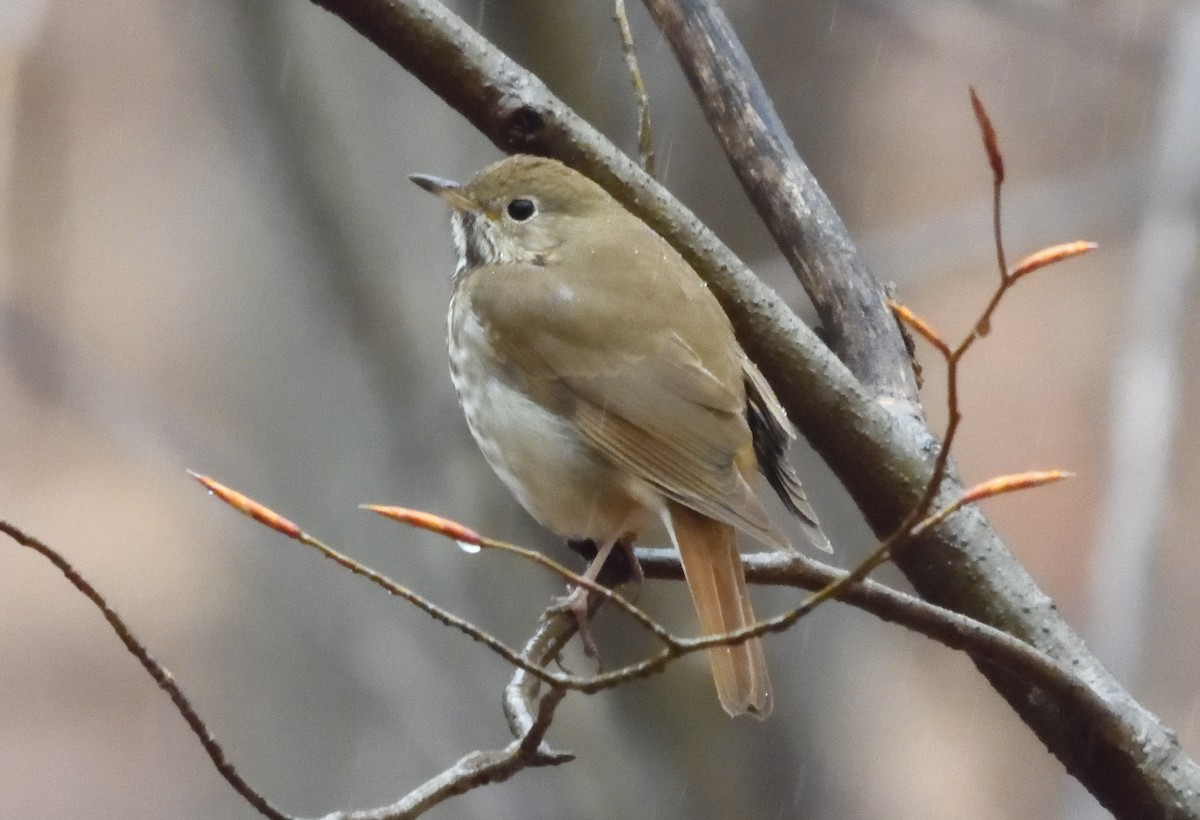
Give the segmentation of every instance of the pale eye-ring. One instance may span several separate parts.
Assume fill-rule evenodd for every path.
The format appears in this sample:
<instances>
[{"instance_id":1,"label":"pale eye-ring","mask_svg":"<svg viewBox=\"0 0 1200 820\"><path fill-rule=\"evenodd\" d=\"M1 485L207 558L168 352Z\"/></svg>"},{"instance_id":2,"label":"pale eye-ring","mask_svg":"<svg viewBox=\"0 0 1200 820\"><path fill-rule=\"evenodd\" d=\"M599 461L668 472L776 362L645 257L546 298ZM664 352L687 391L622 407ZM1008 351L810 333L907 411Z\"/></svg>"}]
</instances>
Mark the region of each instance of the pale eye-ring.
<instances>
[{"instance_id":1,"label":"pale eye-ring","mask_svg":"<svg viewBox=\"0 0 1200 820\"><path fill-rule=\"evenodd\" d=\"M506 211L509 217L518 222L524 222L531 218L535 215L537 210L536 205L532 200L525 198L515 198L509 202L506 207Z\"/></svg>"}]
</instances>

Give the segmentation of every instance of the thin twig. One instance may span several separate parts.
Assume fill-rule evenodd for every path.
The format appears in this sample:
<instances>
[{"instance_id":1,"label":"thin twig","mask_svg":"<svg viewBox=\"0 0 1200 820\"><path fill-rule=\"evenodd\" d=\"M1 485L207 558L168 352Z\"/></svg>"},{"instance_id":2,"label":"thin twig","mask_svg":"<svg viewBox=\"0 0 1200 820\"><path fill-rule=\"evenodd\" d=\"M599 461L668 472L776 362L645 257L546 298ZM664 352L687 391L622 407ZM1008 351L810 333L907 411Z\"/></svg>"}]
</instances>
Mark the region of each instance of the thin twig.
<instances>
[{"instance_id":1,"label":"thin twig","mask_svg":"<svg viewBox=\"0 0 1200 820\"><path fill-rule=\"evenodd\" d=\"M638 64L624 0L615 0L614 19L618 26L623 56L629 73L639 113L639 151L641 167L651 177L655 177L655 158L651 125L649 99Z\"/></svg>"},{"instance_id":2,"label":"thin twig","mask_svg":"<svg viewBox=\"0 0 1200 820\"><path fill-rule=\"evenodd\" d=\"M525 670L551 685L570 685L570 677L557 674L537 665L528 663L520 654L495 637L466 620L433 603L415 592L324 543L319 539L305 532L295 523L250 497L207 476L189 471L192 476L213 495L239 512L298 542L315 550L354 574L361 576L392 595L401 598L440 622L482 644L509 663ZM464 536L469 530L454 531L456 535Z\"/></svg>"},{"instance_id":3,"label":"thin twig","mask_svg":"<svg viewBox=\"0 0 1200 820\"><path fill-rule=\"evenodd\" d=\"M450 768L413 790L397 803L375 809L333 812L323 820L386 820L415 817L448 798L489 783L503 781L525 768L558 765L573 759L571 755L548 750L543 743L544 736L552 722L554 712L567 690L553 684L538 703L537 713L514 742L501 751L473 751ZM55 550L8 522L0 521L0 530L18 543L43 555L82 593L99 609L117 636L170 698L222 776L238 794L263 815L274 820L294 820L293 816L281 812L242 778L168 670L154 659L104 597ZM254 503L240 510L286 535L294 525ZM297 538L311 546L322 547Z\"/></svg>"},{"instance_id":4,"label":"thin twig","mask_svg":"<svg viewBox=\"0 0 1200 820\"><path fill-rule=\"evenodd\" d=\"M1003 158L999 149L996 132L984 107L974 88L970 86L969 93L973 112L978 124L992 173L993 191L993 205L992 212L996 259L999 267L1000 278L1002 282L1007 280L1008 274L1001 228L1001 191L1005 177ZM986 324L982 332L987 335Z\"/></svg>"},{"instance_id":5,"label":"thin twig","mask_svg":"<svg viewBox=\"0 0 1200 820\"><path fill-rule=\"evenodd\" d=\"M666 645L659 654L647 660L611 672L588 677L553 671L544 664L534 663L481 628L437 605L415 592L326 544L303 530L292 521L252 498L209 477L189 471L192 476L213 495L239 512L298 542L315 550L344 568L418 608L438 621L466 635L487 648L514 667L521 669L548 685L592 694L630 680L659 672L673 659L721 642L719 638L715 643L697 643L695 639L683 639L672 635L633 605L606 589L531 551L485 538L462 525L432 514L400 508L368 507L374 511L429 530L454 540L497 547L546 566L559 566L565 577L603 595L599 600L613 600ZM748 637L738 632L730 636L731 642L742 642Z\"/></svg>"},{"instance_id":6,"label":"thin twig","mask_svg":"<svg viewBox=\"0 0 1200 820\"><path fill-rule=\"evenodd\" d=\"M674 639L666 630L645 612L610 588L571 570L560 563L537 551L481 535L462 525L434 514L402 507L375 505L361 505L360 507L396 521L419 527L446 536L458 542L485 549L493 549L513 554L550 570L571 584L583 588L605 600L611 601L664 644L670 645Z\"/></svg>"},{"instance_id":7,"label":"thin twig","mask_svg":"<svg viewBox=\"0 0 1200 820\"><path fill-rule=\"evenodd\" d=\"M1015 271L1010 272L1007 265L1001 227L1001 192L1005 175L1003 160L994 128L984 106L972 87L969 98L980 129L993 177L993 236L1000 273L999 282L974 325L955 348L951 349L932 326L903 305L889 299L888 303L895 315L933 345L946 363L947 377L946 399L948 420L932 473L918 502L893 533L851 575L865 569L860 578L890 557L896 548L917 539L967 502L956 502L928 520L929 513L947 475L951 450L962 419L958 394L959 365L976 341L988 333L994 313L1011 287L1033 271L1087 252L1096 247L1094 243L1078 241L1054 246L1025 258ZM962 496L967 499L976 490Z\"/></svg>"},{"instance_id":8,"label":"thin twig","mask_svg":"<svg viewBox=\"0 0 1200 820\"><path fill-rule=\"evenodd\" d=\"M290 816L275 807L262 795L247 783L226 756L223 748L213 735L168 670L156 660L102 595L57 551L8 522L0 521L0 530L19 544L37 552L47 559L90 601L98 608L116 635L162 690L166 692L220 774L240 796L264 816L278 820L289 820Z\"/></svg>"},{"instance_id":9,"label":"thin twig","mask_svg":"<svg viewBox=\"0 0 1200 820\"><path fill-rule=\"evenodd\" d=\"M395 804L377 809L331 815L327 820L403 820L416 817L448 799L488 784L502 782L527 768L559 765L573 759L568 755L546 755L541 751L544 735L552 723L555 711L565 694L562 688L552 688L539 700L538 711L527 732L502 750L473 752L460 760L453 766L416 788Z\"/></svg>"}]
</instances>

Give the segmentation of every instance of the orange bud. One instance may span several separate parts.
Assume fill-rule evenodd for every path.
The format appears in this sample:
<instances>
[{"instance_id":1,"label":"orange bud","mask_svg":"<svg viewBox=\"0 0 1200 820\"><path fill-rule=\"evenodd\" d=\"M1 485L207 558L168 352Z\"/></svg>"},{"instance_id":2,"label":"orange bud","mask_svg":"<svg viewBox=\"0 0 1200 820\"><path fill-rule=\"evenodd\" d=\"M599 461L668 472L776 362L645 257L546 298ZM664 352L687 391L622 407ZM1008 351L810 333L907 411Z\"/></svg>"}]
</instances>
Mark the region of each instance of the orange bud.
<instances>
[{"instance_id":1,"label":"orange bud","mask_svg":"<svg viewBox=\"0 0 1200 820\"><path fill-rule=\"evenodd\" d=\"M399 522L434 532L462 543L479 546L484 542L483 537L471 529L449 519L427 512L394 506L362 505L362 508Z\"/></svg>"},{"instance_id":2,"label":"orange bud","mask_svg":"<svg viewBox=\"0 0 1200 820\"><path fill-rule=\"evenodd\" d=\"M986 498L1055 482L1073 477L1073 473L1057 470L1048 471L1031 471L997 477L973 486L961 497L960 504L972 503Z\"/></svg>"},{"instance_id":3,"label":"orange bud","mask_svg":"<svg viewBox=\"0 0 1200 820\"><path fill-rule=\"evenodd\" d=\"M1087 241L1074 241L1048 247L1032 254L1021 260L1011 272L1010 279L1015 280L1043 267L1086 253L1098 247L1096 243Z\"/></svg>"},{"instance_id":4,"label":"orange bud","mask_svg":"<svg viewBox=\"0 0 1200 820\"><path fill-rule=\"evenodd\" d=\"M974 88L969 89L973 111L981 132L985 148L993 174L994 184L999 185L1004 181L1005 173L1002 155L999 149L997 135L988 115Z\"/></svg>"},{"instance_id":5,"label":"orange bud","mask_svg":"<svg viewBox=\"0 0 1200 820\"><path fill-rule=\"evenodd\" d=\"M888 305L894 314L941 352L948 357L950 353L949 347L940 337L931 325L916 315L906 306L894 300L888 299Z\"/></svg>"},{"instance_id":6,"label":"orange bud","mask_svg":"<svg viewBox=\"0 0 1200 820\"><path fill-rule=\"evenodd\" d=\"M238 511L288 537L298 540L303 540L303 532L297 525L256 501L241 493L223 485L208 477L189 470L188 473L211 493Z\"/></svg>"}]
</instances>

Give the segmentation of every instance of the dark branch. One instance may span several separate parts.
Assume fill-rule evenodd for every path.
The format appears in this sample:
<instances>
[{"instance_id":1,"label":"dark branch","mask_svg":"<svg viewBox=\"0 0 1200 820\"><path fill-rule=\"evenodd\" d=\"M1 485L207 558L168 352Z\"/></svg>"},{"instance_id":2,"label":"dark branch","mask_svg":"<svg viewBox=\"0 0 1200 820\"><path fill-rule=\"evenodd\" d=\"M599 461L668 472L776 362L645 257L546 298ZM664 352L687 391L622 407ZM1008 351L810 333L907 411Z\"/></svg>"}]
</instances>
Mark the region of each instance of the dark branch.
<instances>
[{"instance_id":1,"label":"dark branch","mask_svg":"<svg viewBox=\"0 0 1200 820\"><path fill-rule=\"evenodd\" d=\"M884 292L867 267L832 204L797 153L747 55L722 11L710 0L645 0L645 5L668 40L745 191L814 304L831 347L863 385L880 396L900 400L915 408L919 401L909 356L898 328L885 303Z\"/></svg>"}]
</instances>

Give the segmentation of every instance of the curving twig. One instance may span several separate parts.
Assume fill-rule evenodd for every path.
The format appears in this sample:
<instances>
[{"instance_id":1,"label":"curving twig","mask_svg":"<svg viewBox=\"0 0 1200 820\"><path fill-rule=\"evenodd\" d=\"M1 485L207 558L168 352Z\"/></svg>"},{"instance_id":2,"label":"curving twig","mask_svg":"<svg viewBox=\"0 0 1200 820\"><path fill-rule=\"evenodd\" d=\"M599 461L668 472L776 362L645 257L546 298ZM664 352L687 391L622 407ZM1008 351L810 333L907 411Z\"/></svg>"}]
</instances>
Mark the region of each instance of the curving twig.
<instances>
[{"instance_id":1,"label":"curving twig","mask_svg":"<svg viewBox=\"0 0 1200 820\"><path fill-rule=\"evenodd\" d=\"M568 690L552 684L538 702L530 718L513 728L516 739L504 749L471 753L392 804L373 809L332 812L321 820L398 820L415 817L451 797L486 784L506 780L525 768L559 765L573 759L573 755L549 750L543 741L557 707ZM299 820L277 808L244 780L169 671L155 659L104 597L57 551L10 523L0 520L0 530L18 543L43 555L90 601L99 609L117 636L171 700L212 761L218 772L243 799L261 814L273 820ZM194 476L213 493L248 516L289 537L305 542L306 536L294 523L247 497L202 476ZM542 668L544 661L527 664L529 669ZM391 589L396 594L403 594L399 589Z\"/></svg>"},{"instance_id":2,"label":"curving twig","mask_svg":"<svg viewBox=\"0 0 1200 820\"><path fill-rule=\"evenodd\" d=\"M671 645L674 639L666 630L643 611L608 587L575 572L540 552L496 539L485 537L454 521L423 511L392 506L372 505L361 505L360 509L365 509L396 521L438 533L459 543L481 548L493 549L513 554L551 570L572 585L582 587L595 594L602 600L610 600L665 645Z\"/></svg>"},{"instance_id":3,"label":"curving twig","mask_svg":"<svg viewBox=\"0 0 1200 820\"><path fill-rule=\"evenodd\" d=\"M570 755L543 751L543 737L552 722L555 710L566 693L562 688L552 688L539 702L536 715L525 732L502 750L476 751L463 757L451 767L422 784L396 803L375 809L333 813L321 820L405 820L419 816L445 800L482 786L505 781L526 768L559 765L573 759Z\"/></svg>"},{"instance_id":4,"label":"curving twig","mask_svg":"<svg viewBox=\"0 0 1200 820\"><path fill-rule=\"evenodd\" d=\"M199 741L219 773L239 795L263 815L274 820L289 820L289 816L280 811L245 781L227 757L223 748L212 734L170 672L155 659L104 597L57 551L8 522L0 520L0 530L22 546L32 549L46 558L93 604L100 610L105 619L126 648L139 662L159 687L166 692L177 709Z\"/></svg>"}]
</instances>

